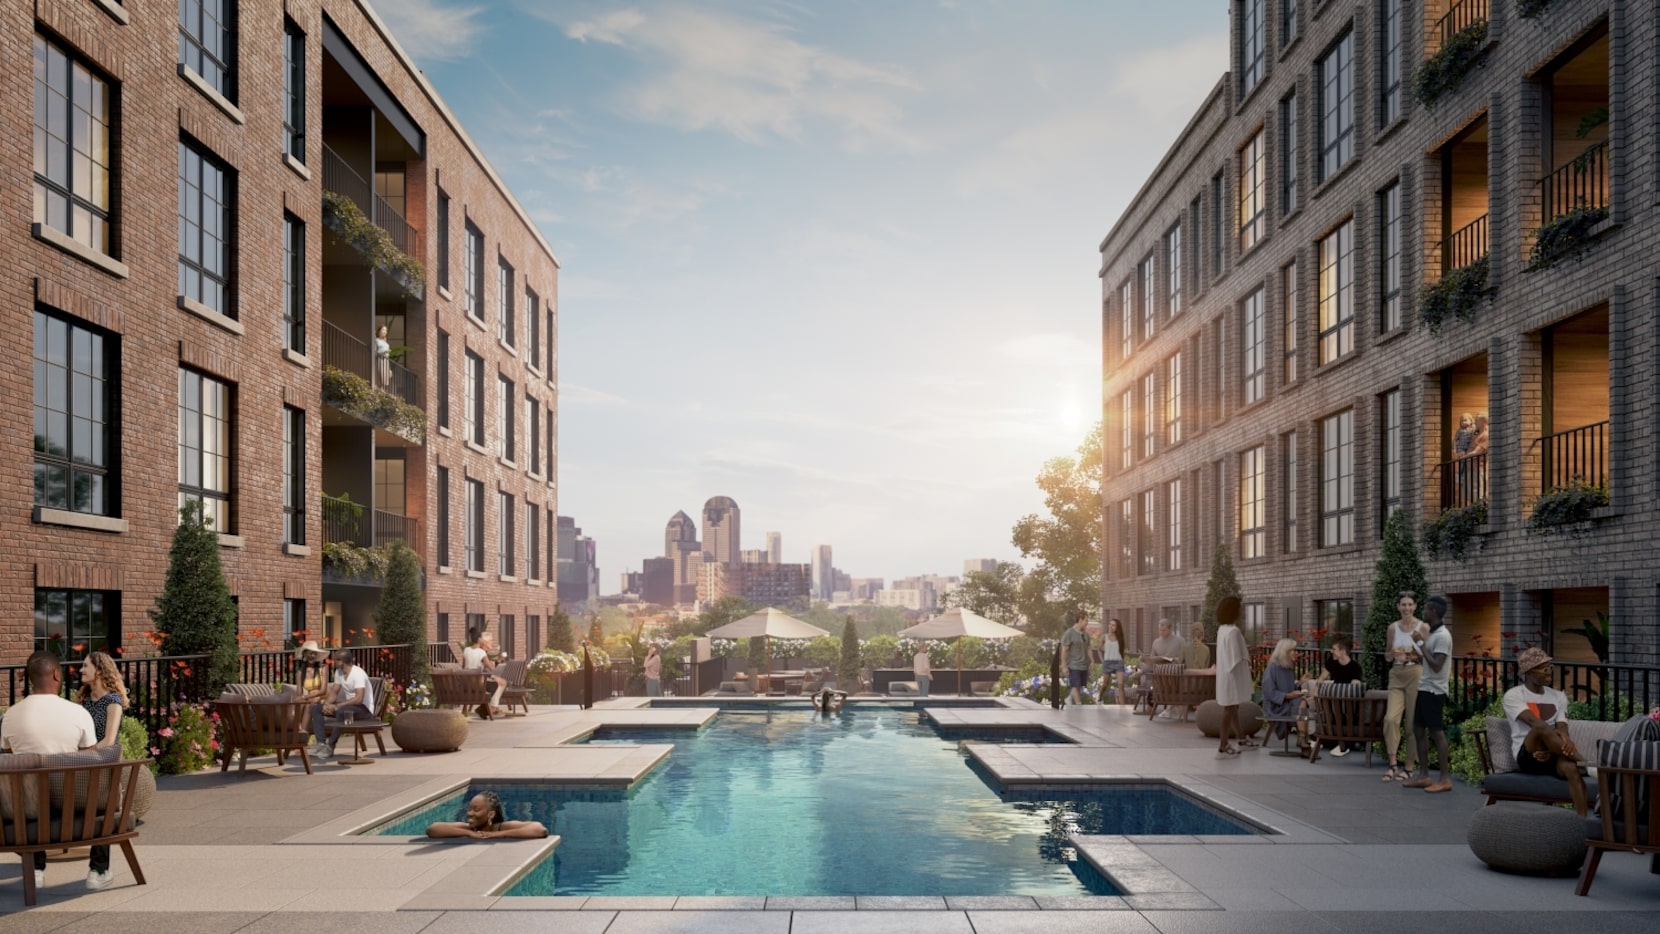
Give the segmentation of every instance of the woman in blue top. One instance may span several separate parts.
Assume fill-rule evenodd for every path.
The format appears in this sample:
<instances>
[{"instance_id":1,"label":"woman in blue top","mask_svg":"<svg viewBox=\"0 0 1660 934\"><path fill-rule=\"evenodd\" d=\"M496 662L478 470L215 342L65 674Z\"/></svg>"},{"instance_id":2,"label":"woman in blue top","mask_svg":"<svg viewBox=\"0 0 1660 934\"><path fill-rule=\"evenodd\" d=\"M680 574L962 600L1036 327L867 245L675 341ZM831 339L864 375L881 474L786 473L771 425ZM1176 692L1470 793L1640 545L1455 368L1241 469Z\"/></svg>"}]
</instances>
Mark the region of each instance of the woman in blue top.
<instances>
[{"instance_id":1,"label":"woman in blue top","mask_svg":"<svg viewBox=\"0 0 1660 934\"><path fill-rule=\"evenodd\" d=\"M94 651L84 659L81 671L82 686L77 699L89 712L93 720L98 748L115 744L118 737L123 710L129 703L123 680L111 657L104 652Z\"/></svg>"}]
</instances>

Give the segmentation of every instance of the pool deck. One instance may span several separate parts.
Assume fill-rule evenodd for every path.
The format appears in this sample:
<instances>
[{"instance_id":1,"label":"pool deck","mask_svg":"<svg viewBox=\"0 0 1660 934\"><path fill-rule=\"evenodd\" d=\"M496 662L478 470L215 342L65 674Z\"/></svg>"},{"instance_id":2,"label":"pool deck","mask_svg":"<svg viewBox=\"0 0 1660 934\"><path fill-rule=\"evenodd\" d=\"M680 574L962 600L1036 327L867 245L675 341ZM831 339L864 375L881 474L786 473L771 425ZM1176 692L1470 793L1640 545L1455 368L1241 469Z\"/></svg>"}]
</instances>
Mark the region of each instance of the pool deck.
<instances>
[{"instance_id":1,"label":"pool deck","mask_svg":"<svg viewBox=\"0 0 1660 934\"><path fill-rule=\"evenodd\" d=\"M1193 725L1134 716L1126 708L954 708L939 700L930 713L945 729L1049 729L1071 745L976 746L981 764L1007 781L1052 784L1167 781L1278 832L1268 837L1078 837L1079 850L1129 894L1109 897L724 898L510 898L494 896L558 841L447 842L345 835L477 777L558 779L587 784L627 784L650 769L669 746L560 746L597 728L699 728L714 714L708 707L645 708L626 698L594 709L537 707L526 717L471 724L464 750L430 757L391 752L368 767L322 763L309 778L296 760L278 768L273 756L251 759L248 771L164 777L135 846L149 884L136 886L118 850L111 889L86 894L84 859L50 863L38 906L24 911L18 860L0 860L0 931L119 930L162 922L171 934L241 931L489 933L557 929L564 934L653 934L675 930L731 934L981 934L1242 931L1283 932L1456 930L1460 933L1660 930L1660 876L1649 875L1649 858L1615 853L1604 857L1590 897L1573 896L1574 880L1515 877L1489 871L1465 846L1466 826L1483 799L1460 782L1451 794L1429 795L1381 781L1382 762L1368 769L1361 754L1312 763L1257 750L1222 758Z\"/></svg>"}]
</instances>

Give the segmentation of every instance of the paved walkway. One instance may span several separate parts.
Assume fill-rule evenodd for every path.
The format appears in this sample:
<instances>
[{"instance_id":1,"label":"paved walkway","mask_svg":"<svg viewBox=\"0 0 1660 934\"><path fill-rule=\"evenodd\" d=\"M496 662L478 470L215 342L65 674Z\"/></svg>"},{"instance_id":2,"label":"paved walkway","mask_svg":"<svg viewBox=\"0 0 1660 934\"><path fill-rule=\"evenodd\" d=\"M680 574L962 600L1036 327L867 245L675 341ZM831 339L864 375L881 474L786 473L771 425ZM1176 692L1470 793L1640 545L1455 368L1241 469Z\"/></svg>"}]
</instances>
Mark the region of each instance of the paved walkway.
<instances>
[{"instance_id":1,"label":"paved walkway","mask_svg":"<svg viewBox=\"0 0 1660 934\"><path fill-rule=\"evenodd\" d=\"M443 756L388 755L371 766L323 765L308 778L296 761L279 768L272 757L251 760L249 771L162 778L156 805L142 823L137 848L149 885L137 886L117 852L111 890L84 893L84 861L52 862L38 907L23 911L18 861L0 863L0 932L140 929L161 923L171 934L242 931L483 933L556 928L564 934L650 934L680 930L730 934L843 934L850 931L904 934L1002 934L1223 931L1301 932L1446 930L1459 932L1660 931L1660 883L1645 858L1615 853L1604 858L1591 897L1575 898L1572 879L1534 879L1494 874L1473 857L1464 842L1468 819L1482 805L1479 795L1461 784L1452 794L1428 795L1381 781L1381 763L1368 770L1361 755L1310 763L1254 750L1236 758L1221 758L1192 725L1147 720L1120 708L937 709L940 722L975 727L1046 725L1076 741L1071 746L981 747L983 764L1008 780L1063 781L1167 778L1282 832L1268 838L1083 838L1078 845L1131 892L1127 896L1067 899L509 898L488 895L548 849L549 841L446 843L340 835L474 776L555 776L591 782L626 782L649 769L669 747L558 747L604 722L693 726L704 714L684 710L636 710L627 701L591 711L543 707L520 719L472 724L464 750Z\"/></svg>"}]
</instances>

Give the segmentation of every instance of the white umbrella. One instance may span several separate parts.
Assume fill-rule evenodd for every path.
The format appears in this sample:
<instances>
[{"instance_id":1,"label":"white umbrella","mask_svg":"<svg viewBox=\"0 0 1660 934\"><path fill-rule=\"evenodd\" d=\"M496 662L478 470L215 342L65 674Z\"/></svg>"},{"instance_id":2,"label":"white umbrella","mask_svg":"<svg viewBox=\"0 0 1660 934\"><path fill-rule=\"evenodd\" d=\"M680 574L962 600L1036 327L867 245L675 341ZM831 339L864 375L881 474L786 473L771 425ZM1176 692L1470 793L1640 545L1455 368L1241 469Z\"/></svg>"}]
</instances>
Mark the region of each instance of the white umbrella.
<instances>
[{"instance_id":1,"label":"white umbrella","mask_svg":"<svg viewBox=\"0 0 1660 934\"><path fill-rule=\"evenodd\" d=\"M706 634L711 638L734 639L751 638L759 636L766 638L766 670L770 681L770 638L775 637L793 639L807 639L831 635L825 630L797 619L773 607L769 607L748 616L710 631Z\"/></svg>"},{"instance_id":2,"label":"white umbrella","mask_svg":"<svg viewBox=\"0 0 1660 934\"><path fill-rule=\"evenodd\" d=\"M957 639L958 694L962 694L961 636L971 636L983 639L1006 639L1021 635L1021 631L990 619L963 608L958 607L950 609L938 616L901 631L898 636L916 639Z\"/></svg>"}]
</instances>

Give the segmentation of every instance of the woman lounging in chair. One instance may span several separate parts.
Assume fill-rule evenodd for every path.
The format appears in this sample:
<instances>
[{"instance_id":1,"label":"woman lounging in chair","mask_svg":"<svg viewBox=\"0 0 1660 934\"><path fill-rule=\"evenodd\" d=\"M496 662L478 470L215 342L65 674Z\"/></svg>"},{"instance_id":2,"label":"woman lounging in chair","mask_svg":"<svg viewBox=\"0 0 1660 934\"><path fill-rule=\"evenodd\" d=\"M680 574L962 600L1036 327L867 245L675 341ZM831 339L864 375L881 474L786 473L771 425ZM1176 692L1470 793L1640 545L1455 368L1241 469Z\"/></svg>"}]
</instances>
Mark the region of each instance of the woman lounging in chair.
<instances>
[{"instance_id":1,"label":"woman lounging in chair","mask_svg":"<svg viewBox=\"0 0 1660 934\"><path fill-rule=\"evenodd\" d=\"M544 825L535 821L506 821L502 802L495 792L482 792L469 800L464 821L434 823L427 828L427 836L431 838L460 838L483 839L510 838L536 839L548 837L548 832Z\"/></svg>"}]
</instances>

